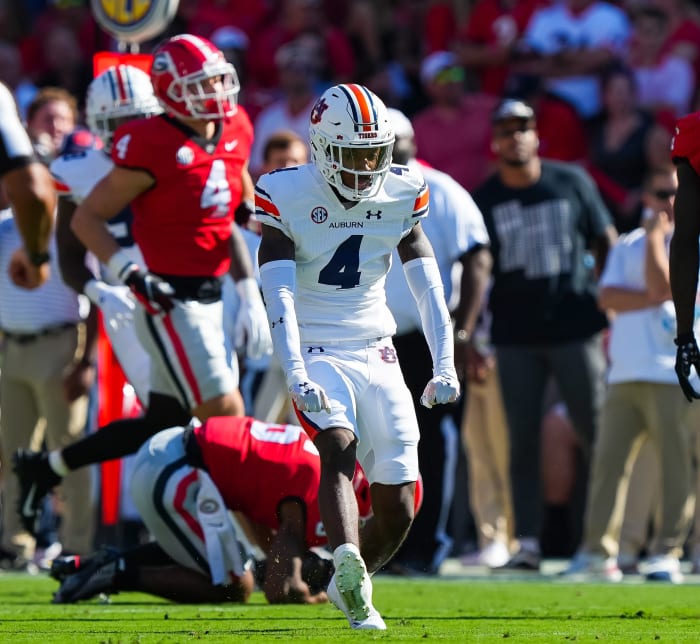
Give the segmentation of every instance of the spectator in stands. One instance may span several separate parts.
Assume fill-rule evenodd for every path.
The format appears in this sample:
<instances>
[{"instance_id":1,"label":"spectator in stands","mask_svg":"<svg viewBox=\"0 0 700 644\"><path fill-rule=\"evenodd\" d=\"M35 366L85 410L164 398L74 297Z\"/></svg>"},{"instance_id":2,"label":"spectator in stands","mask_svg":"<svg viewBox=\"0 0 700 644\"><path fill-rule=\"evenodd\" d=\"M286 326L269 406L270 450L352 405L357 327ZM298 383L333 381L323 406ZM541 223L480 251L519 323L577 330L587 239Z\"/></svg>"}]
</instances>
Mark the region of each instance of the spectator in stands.
<instances>
[{"instance_id":1,"label":"spectator in stands","mask_svg":"<svg viewBox=\"0 0 700 644\"><path fill-rule=\"evenodd\" d=\"M496 97L476 92L467 92L464 68L460 66L456 55L452 52L440 51L429 55L422 61L420 74L423 86L431 101L430 105L415 115L413 121L418 156L428 164L448 174L467 190L472 190L485 178L488 170L486 161L489 155L489 135L490 115L497 101Z\"/></svg>"},{"instance_id":2,"label":"spectator in stands","mask_svg":"<svg viewBox=\"0 0 700 644\"><path fill-rule=\"evenodd\" d=\"M183 31L207 38L214 42L213 35L217 29L231 25L241 30L250 37L253 35L270 12L270 3L263 0L181 0L178 15L184 20ZM236 66L240 74L240 67Z\"/></svg>"},{"instance_id":3,"label":"spectator in stands","mask_svg":"<svg viewBox=\"0 0 700 644\"><path fill-rule=\"evenodd\" d=\"M5 40L0 40L0 79L12 92L16 100L20 116L24 121L26 118L26 109L28 105L33 99L38 89L25 73L24 70L20 52L17 46L9 41Z\"/></svg>"},{"instance_id":4,"label":"spectator in stands","mask_svg":"<svg viewBox=\"0 0 700 644\"><path fill-rule=\"evenodd\" d=\"M625 54L630 31L629 20L623 10L602 0L566 0L560 3L553 3L535 11L524 34L522 55L528 55L524 61L513 66L515 72L540 75L546 77L548 90L571 103L582 118L587 119L597 114L601 106L596 74L606 66Z\"/></svg>"},{"instance_id":5,"label":"spectator in stands","mask_svg":"<svg viewBox=\"0 0 700 644\"><path fill-rule=\"evenodd\" d=\"M74 130L78 119L77 100L71 93L60 87L44 87L39 91L27 110L27 130L36 151L41 160L48 164L56 157L67 134Z\"/></svg>"},{"instance_id":6,"label":"spectator in stands","mask_svg":"<svg viewBox=\"0 0 700 644\"><path fill-rule=\"evenodd\" d=\"M536 113L540 145L539 153L542 158L565 161L582 161L586 157L588 150L588 135L583 121L571 104L547 90L544 79L539 76L512 74L505 85L504 96L523 100L532 106ZM566 132L566 136L562 136L562 132Z\"/></svg>"},{"instance_id":7,"label":"spectator in stands","mask_svg":"<svg viewBox=\"0 0 700 644\"><path fill-rule=\"evenodd\" d=\"M662 55L670 54L684 58L693 66L696 91L700 77L700 26L695 18L691 15L690 8L692 4L686 0L651 0L650 4L666 14L668 23L667 36L662 47Z\"/></svg>"},{"instance_id":8,"label":"spectator in stands","mask_svg":"<svg viewBox=\"0 0 700 644\"><path fill-rule=\"evenodd\" d=\"M263 148L263 172L267 173L277 169L301 165L308 163L308 147L304 139L295 133L289 130L279 130L268 137Z\"/></svg>"},{"instance_id":9,"label":"spectator in stands","mask_svg":"<svg viewBox=\"0 0 700 644\"><path fill-rule=\"evenodd\" d=\"M319 38L321 45L321 52L319 58L323 79L330 82L350 82L354 78L355 66L351 45L344 31L327 23L319 0L280 0L278 9L267 24L261 27L257 35L252 41L248 59L251 83L258 84L265 88L274 88L280 84L280 76L275 57L278 49L283 45L303 35L307 37L313 36Z\"/></svg>"},{"instance_id":10,"label":"spectator in stands","mask_svg":"<svg viewBox=\"0 0 700 644\"><path fill-rule=\"evenodd\" d=\"M638 105L649 110L660 119L665 118L669 124L689 111L695 90L695 74L691 63L684 57L677 55L672 51L664 51L664 46L669 34L668 17L664 12L653 7L642 7L634 12L632 37L630 45L629 62L636 80Z\"/></svg>"},{"instance_id":11,"label":"spectator in stands","mask_svg":"<svg viewBox=\"0 0 700 644\"><path fill-rule=\"evenodd\" d=\"M308 131L309 115L317 98L317 83L319 76L319 57L322 53L317 49L315 40L302 37L281 47L275 57L280 74L280 98L261 111L254 122L255 137L251 151L250 162L251 173L254 179L262 174L263 156L263 147L273 133L283 129L293 131L304 141L308 148Z\"/></svg>"},{"instance_id":12,"label":"spectator in stands","mask_svg":"<svg viewBox=\"0 0 700 644\"><path fill-rule=\"evenodd\" d=\"M500 97L504 92L510 71L510 64L518 52L519 41L535 10L545 3L541 0L478 0L468 15L467 21L461 28L457 45L459 59L462 65L476 74L479 80L479 87L482 92Z\"/></svg>"},{"instance_id":13,"label":"spectator in stands","mask_svg":"<svg viewBox=\"0 0 700 644\"><path fill-rule=\"evenodd\" d=\"M250 40L246 33L240 29L232 25L227 24L215 30L211 35L211 40L222 52L228 62L232 64L237 71L240 83L242 88L239 94L239 101L241 101L241 95L246 83L246 71L245 55L249 46Z\"/></svg>"},{"instance_id":14,"label":"spectator in stands","mask_svg":"<svg viewBox=\"0 0 700 644\"><path fill-rule=\"evenodd\" d=\"M64 65L69 59L74 65L77 60L83 62L89 76L91 58L95 52L109 49L113 39L108 33L99 28L93 16L89 3L83 1L54 0L47 2L34 23L30 25L30 30L20 44L26 71L34 81L41 85L63 85L54 78L43 81L39 79L48 78L51 70L56 65ZM47 41L56 33L60 35L56 38L69 48L63 52L59 46L46 48ZM80 98L84 94L75 92L72 86L64 86ZM64 34L66 29L70 34Z\"/></svg>"},{"instance_id":15,"label":"spectator in stands","mask_svg":"<svg viewBox=\"0 0 700 644\"><path fill-rule=\"evenodd\" d=\"M639 225L642 208L641 194L644 180L651 169L668 165L671 134L656 122L651 114L638 106L635 77L630 69L617 64L607 69L601 77L601 90L603 110L590 124L589 137L589 151L587 168L593 177L611 213L618 232L628 232Z\"/></svg>"},{"instance_id":16,"label":"spectator in stands","mask_svg":"<svg viewBox=\"0 0 700 644\"><path fill-rule=\"evenodd\" d=\"M644 192L645 216L641 227L623 236L613 248L600 281L599 305L616 313L611 321L610 355L611 367L608 378L608 389L594 446L583 539L579 553L566 572L566 576L591 575L610 581L619 581L622 577L616 562L622 517L632 460L636 458L642 440L648 436L658 456L661 489L659 531L647 569L647 579L678 583L683 579L679 561L691 518L684 511L690 491L691 462L686 417L688 404L677 384L674 371L676 322L670 291L668 249L673 230L673 202L678 184L675 168L669 163L668 168L651 171L645 182Z\"/></svg>"},{"instance_id":17,"label":"spectator in stands","mask_svg":"<svg viewBox=\"0 0 700 644\"><path fill-rule=\"evenodd\" d=\"M41 44L45 64L40 74L36 78L36 84L41 87L46 86L54 86L61 87L69 91L75 96L81 99L85 96L92 75L91 58L86 58L75 33L67 27L59 24L50 29Z\"/></svg>"}]
</instances>

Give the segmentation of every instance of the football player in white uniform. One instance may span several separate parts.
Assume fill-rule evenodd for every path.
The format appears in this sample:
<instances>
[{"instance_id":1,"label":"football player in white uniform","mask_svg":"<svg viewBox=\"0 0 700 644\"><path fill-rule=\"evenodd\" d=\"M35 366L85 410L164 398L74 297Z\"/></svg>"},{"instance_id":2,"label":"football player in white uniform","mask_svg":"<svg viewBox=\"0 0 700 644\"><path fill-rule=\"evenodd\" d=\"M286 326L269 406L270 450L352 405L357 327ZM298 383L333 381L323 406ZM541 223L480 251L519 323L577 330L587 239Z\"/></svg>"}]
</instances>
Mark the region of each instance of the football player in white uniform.
<instances>
[{"instance_id":1,"label":"football player in white uniform","mask_svg":"<svg viewBox=\"0 0 700 644\"><path fill-rule=\"evenodd\" d=\"M133 323L134 300L128 288L110 274L106 266L101 265L98 278L85 264L86 249L70 229L70 222L76 208L114 165L109 156L114 132L119 124L128 120L160 114L163 110L154 94L149 76L138 68L128 65L117 65L109 68L97 76L89 86L86 99L86 120L91 132L100 138L104 147L80 144L87 133L78 131L70 136L61 155L54 160L50 166L59 196L59 209L57 221L57 234L60 265L63 279L77 292L84 293L102 311L104 327L116 356L129 382L143 406L147 406L149 389L149 357L138 341ZM131 234L131 210L127 207L108 223L109 228L123 251L136 263L144 263L141 253Z\"/></svg>"},{"instance_id":2,"label":"football player in white uniform","mask_svg":"<svg viewBox=\"0 0 700 644\"><path fill-rule=\"evenodd\" d=\"M361 85L345 84L329 88L318 100L310 115L311 164L278 170L260 177L256 189L256 214L263 226L259 257L261 280L275 351L283 367L297 416L320 450L322 467L318 504L333 552L336 572L328 588L329 598L345 615L353 628L384 630L386 624L373 605L371 576L390 558L405 537L413 520L419 432L412 397L403 380L391 339L397 326L386 304L385 281L393 249L397 247L412 293L417 302L435 368L420 400L426 407L455 401L460 393L454 362L451 324L438 267L430 244L419 223L428 213L428 189L420 173L403 166L391 166L394 134L386 108L378 97ZM357 511L352 485L356 457L369 478L376 521L374 530L363 534L360 554Z\"/></svg>"}]
</instances>

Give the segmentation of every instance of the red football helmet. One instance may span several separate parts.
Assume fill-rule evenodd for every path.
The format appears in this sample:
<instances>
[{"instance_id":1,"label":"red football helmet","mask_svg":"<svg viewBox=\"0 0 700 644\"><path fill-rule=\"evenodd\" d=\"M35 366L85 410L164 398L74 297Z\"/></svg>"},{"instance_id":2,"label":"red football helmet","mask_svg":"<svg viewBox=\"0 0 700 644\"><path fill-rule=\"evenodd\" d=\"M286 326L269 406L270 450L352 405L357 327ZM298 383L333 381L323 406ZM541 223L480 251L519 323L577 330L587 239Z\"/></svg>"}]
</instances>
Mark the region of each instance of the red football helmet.
<instances>
[{"instance_id":1,"label":"red football helmet","mask_svg":"<svg viewBox=\"0 0 700 644\"><path fill-rule=\"evenodd\" d=\"M187 34L171 37L158 47L154 53L151 69L151 80L156 96L166 110L184 118L205 119L220 119L235 113L240 85L235 68L227 62L222 52L207 39Z\"/></svg>"}]
</instances>

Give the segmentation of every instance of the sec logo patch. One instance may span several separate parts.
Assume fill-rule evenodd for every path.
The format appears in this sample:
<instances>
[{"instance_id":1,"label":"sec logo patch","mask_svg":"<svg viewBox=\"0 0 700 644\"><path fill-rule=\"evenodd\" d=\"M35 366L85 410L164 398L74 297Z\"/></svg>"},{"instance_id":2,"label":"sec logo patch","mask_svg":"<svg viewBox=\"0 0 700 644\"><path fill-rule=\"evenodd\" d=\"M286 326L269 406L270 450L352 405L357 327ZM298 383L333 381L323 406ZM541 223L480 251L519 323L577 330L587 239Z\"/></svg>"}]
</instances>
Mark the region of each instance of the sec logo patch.
<instances>
[{"instance_id":1,"label":"sec logo patch","mask_svg":"<svg viewBox=\"0 0 700 644\"><path fill-rule=\"evenodd\" d=\"M324 206L318 206L313 208L310 214L311 220L315 223L319 224L323 223L327 220L328 216L328 212Z\"/></svg>"},{"instance_id":2,"label":"sec logo patch","mask_svg":"<svg viewBox=\"0 0 700 644\"><path fill-rule=\"evenodd\" d=\"M100 26L120 41L130 43L140 43L156 36L164 31L173 18L177 10L179 0L91 0L91 5L94 16Z\"/></svg>"}]
</instances>

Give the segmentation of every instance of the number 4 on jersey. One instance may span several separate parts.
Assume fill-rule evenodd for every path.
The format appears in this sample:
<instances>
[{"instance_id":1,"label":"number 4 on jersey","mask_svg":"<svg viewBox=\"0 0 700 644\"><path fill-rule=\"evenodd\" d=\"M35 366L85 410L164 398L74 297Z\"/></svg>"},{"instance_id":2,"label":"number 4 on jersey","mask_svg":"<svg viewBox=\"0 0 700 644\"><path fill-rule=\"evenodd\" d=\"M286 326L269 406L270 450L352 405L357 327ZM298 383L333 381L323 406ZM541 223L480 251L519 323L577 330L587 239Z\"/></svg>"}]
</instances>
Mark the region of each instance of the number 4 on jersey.
<instances>
[{"instance_id":1,"label":"number 4 on jersey","mask_svg":"<svg viewBox=\"0 0 700 644\"><path fill-rule=\"evenodd\" d=\"M217 214L224 215L228 212L231 199L231 194L229 185L226 178L226 171L225 162L221 159L217 159L213 161L210 172L203 190L200 201L200 208L205 209L216 207Z\"/></svg>"},{"instance_id":2,"label":"number 4 on jersey","mask_svg":"<svg viewBox=\"0 0 700 644\"><path fill-rule=\"evenodd\" d=\"M336 286L342 289L346 289L356 287L360 281L361 271L358 270L359 266L359 253L360 247L363 237L362 235L352 235L338 246L334 254L328 263L319 273L319 283Z\"/></svg>"}]
</instances>

